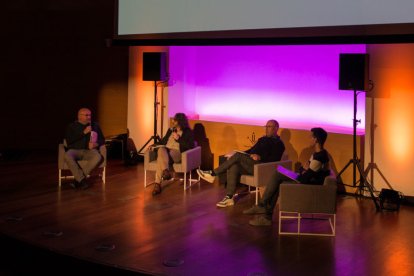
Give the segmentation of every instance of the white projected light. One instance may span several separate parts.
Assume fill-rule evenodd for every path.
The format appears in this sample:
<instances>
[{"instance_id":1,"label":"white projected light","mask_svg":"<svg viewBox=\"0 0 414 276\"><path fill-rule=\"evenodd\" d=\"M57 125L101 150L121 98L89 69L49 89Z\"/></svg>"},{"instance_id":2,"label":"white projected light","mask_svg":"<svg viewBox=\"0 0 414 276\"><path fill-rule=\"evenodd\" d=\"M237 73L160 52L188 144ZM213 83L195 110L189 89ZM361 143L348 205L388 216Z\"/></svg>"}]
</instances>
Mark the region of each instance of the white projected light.
<instances>
[{"instance_id":1,"label":"white projected light","mask_svg":"<svg viewBox=\"0 0 414 276\"><path fill-rule=\"evenodd\" d=\"M363 25L407 23L413 23L412 11L414 10L414 0L367 0L363 1L359 0L279 0L207 0L119 0L118 19L118 35L132 35L214 31L271 29L286 28Z\"/></svg>"}]
</instances>

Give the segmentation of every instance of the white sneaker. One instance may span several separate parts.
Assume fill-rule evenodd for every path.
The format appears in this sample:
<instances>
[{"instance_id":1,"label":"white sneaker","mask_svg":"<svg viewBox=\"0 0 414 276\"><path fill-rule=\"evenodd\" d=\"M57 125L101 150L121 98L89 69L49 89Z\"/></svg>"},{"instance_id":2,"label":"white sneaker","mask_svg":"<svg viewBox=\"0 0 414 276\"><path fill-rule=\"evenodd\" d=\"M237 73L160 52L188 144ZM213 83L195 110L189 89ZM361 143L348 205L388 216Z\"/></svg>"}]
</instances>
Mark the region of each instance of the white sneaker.
<instances>
[{"instance_id":1,"label":"white sneaker","mask_svg":"<svg viewBox=\"0 0 414 276\"><path fill-rule=\"evenodd\" d=\"M225 207L234 205L234 200L228 196L227 196L222 199L224 200L222 200L215 205L218 207L225 208Z\"/></svg>"},{"instance_id":2,"label":"white sneaker","mask_svg":"<svg viewBox=\"0 0 414 276\"><path fill-rule=\"evenodd\" d=\"M213 183L215 179L215 178L216 177L211 175L212 171L203 171L199 169L197 169L197 172L200 177L208 182Z\"/></svg>"}]
</instances>

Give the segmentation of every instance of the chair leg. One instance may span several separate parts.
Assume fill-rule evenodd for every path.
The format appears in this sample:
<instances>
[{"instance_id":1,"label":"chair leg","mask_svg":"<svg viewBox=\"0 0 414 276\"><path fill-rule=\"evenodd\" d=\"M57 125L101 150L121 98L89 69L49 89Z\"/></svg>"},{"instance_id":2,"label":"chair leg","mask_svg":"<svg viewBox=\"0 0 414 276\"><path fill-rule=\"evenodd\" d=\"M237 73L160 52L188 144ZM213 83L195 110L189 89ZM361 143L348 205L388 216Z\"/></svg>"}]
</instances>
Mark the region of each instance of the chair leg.
<instances>
[{"instance_id":1,"label":"chair leg","mask_svg":"<svg viewBox=\"0 0 414 276\"><path fill-rule=\"evenodd\" d=\"M256 194L255 205L258 205L258 201L259 191L258 187L256 187ZM250 190L250 185L249 188Z\"/></svg>"},{"instance_id":2,"label":"chair leg","mask_svg":"<svg viewBox=\"0 0 414 276\"><path fill-rule=\"evenodd\" d=\"M186 183L187 178L187 174L188 173L184 172L184 183L183 187L184 191L186 190L187 182Z\"/></svg>"},{"instance_id":3,"label":"chair leg","mask_svg":"<svg viewBox=\"0 0 414 276\"><path fill-rule=\"evenodd\" d=\"M278 229L278 234L281 235L281 228L282 218L281 220L282 213L283 212L279 211L279 217L278 215L279 219L278 217L279 222Z\"/></svg>"},{"instance_id":4,"label":"chair leg","mask_svg":"<svg viewBox=\"0 0 414 276\"><path fill-rule=\"evenodd\" d=\"M103 167L102 180L105 185L106 181L106 166Z\"/></svg>"},{"instance_id":5,"label":"chair leg","mask_svg":"<svg viewBox=\"0 0 414 276\"><path fill-rule=\"evenodd\" d=\"M333 214L333 223L331 219L329 219L329 221L331 228L332 232L332 236L335 236L336 234L336 214Z\"/></svg>"},{"instance_id":6,"label":"chair leg","mask_svg":"<svg viewBox=\"0 0 414 276\"><path fill-rule=\"evenodd\" d=\"M62 171L60 168L58 171L59 176L57 177L59 177L58 182L58 186L60 189L61 185L62 173Z\"/></svg>"},{"instance_id":7,"label":"chair leg","mask_svg":"<svg viewBox=\"0 0 414 276\"><path fill-rule=\"evenodd\" d=\"M146 185L147 181L147 172L148 171L144 170L144 188L148 187L147 186L147 183Z\"/></svg>"}]
</instances>

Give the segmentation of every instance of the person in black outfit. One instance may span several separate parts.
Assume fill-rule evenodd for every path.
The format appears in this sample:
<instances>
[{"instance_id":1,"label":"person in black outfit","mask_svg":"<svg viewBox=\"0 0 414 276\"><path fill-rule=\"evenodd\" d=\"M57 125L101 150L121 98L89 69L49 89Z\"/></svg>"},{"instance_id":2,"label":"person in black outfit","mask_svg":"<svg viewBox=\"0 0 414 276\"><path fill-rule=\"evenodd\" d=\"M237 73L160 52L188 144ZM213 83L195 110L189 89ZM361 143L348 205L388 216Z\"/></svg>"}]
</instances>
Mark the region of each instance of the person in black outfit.
<instances>
[{"instance_id":1,"label":"person in black outfit","mask_svg":"<svg viewBox=\"0 0 414 276\"><path fill-rule=\"evenodd\" d=\"M314 152L309 161L300 168L298 180L301 184L322 185L326 176L330 175L329 158L329 154L324 148L324 144L327 138L327 132L321 128L311 128L311 142L314 147ZM249 224L254 226L271 225L272 222L273 210L278 199L280 184L285 181L291 184L292 180L278 172L276 170L270 181L267 183L265 192L260 204L242 212L245 214L266 214L263 216L258 216L254 219L249 221Z\"/></svg>"},{"instance_id":2,"label":"person in black outfit","mask_svg":"<svg viewBox=\"0 0 414 276\"><path fill-rule=\"evenodd\" d=\"M80 188L85 189L89 187L89 185L86 181L87 177L93 169L97 167L103 158L99 151L99 147L105 143L105 140L102 131L97 122L91 122L91 111L87 108L81 108L78 112L78 120L71 123L67 127L65 135L66 145L65 160L75 179L75 182L70 184L74 188ZM79 160L86 160L87 162L85 166L81 167L77 162Z\"/></svg>"},{"instance_id":3,"label":"person in black outfit","mask_svg":"<svg viewBox=\"0 0 414 276\"><path fill-rule=\"evenodd\" d=\"M154 186L152 194L155 195L160 194L162 191L161 181L171 179L171 175L169 171L170 164L181 162L181 153L195 147L193 133L189 125L187 117L184 113L177 113L172 120L172 127L167 132L160 142L150 146L148 150L157 150L157 168L155 178Z\"/></svg>"},{"instance_id":4,"label":"person in black outfit","mask_svg":"<svg viewBox=\"0 0 414 276\"><path fill-rule=\"evenodd\" d=\"M281 140L277 134L279 127L277 120L269 120L266 124L266 135L260 138L255 145L245 152L237 152L213 171L208 171L196 170L200 177L209 182L213 183L216 175L228 172L227 173L227 179L226 196L221 201L216 204L217 207L225 207L234 205L234 201L233 197L241 174L246 174L253 175L254 164L279 161L280 161L285 149L284 143Z\"/></svg>"}]
</instances>

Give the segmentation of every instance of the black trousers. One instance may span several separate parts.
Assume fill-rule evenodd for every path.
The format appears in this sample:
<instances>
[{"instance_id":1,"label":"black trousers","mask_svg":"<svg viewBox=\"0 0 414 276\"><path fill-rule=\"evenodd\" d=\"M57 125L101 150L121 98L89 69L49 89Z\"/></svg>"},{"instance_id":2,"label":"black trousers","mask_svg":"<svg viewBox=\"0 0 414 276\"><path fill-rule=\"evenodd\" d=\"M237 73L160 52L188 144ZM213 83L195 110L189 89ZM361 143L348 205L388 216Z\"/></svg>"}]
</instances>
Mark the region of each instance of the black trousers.
<instances>
[{"instance_id":1,"label":"black trousers","mask_svg":"<svg viewBox=\"0 0 414 276\"><path fill-rule=\"evenodd\" d=\"M234 195L236 189L237 183L239 183L241 174L246 174L253 175L254 164L260 163L260 161L256 161L252 159L249 155L240 153L236 153L231 157L225 161L217 167L214 171L216 175L219 175L227 172L227 182L226 191L228 195Z\"/></svg>"}]
</instances>

